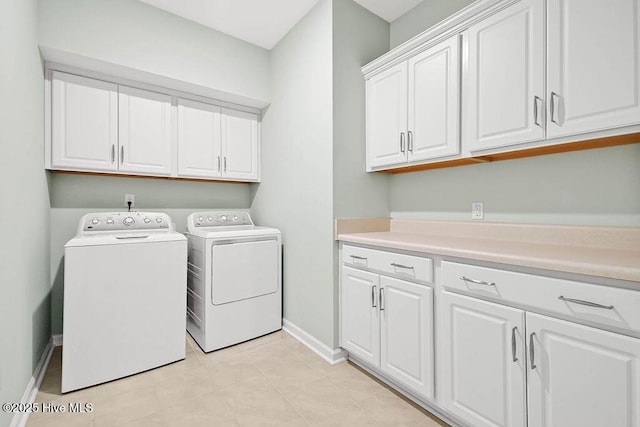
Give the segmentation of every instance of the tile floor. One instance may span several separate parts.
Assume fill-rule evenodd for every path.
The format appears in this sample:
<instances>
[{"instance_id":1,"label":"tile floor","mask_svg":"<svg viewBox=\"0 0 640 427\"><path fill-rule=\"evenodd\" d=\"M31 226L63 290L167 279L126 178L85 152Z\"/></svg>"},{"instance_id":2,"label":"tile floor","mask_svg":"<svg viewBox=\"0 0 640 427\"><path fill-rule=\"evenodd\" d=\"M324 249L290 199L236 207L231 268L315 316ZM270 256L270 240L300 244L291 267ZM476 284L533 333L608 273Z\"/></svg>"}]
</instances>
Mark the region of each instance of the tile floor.
<instances>
[{"instance_id":1,"label":"tile floor","mask_svg":"<svg viewBox=\"0 0 640 427\"><path fill-rule=\"evenodd\" d=\"M289 335L280 331L255 340L205 355L189 336L186 345L186 360L123 379L63 395L60 391L61 369L61 347L56 348L37 397L35 401L59 404L92 402L94 411L88 413L34 413L29 416L27 426L110 426L217 426L303 426L314 425L337 426L415 426L435 427L447 425L406 400L350 363L343 363L332 366Z\"/></svg>"}]
</instances>

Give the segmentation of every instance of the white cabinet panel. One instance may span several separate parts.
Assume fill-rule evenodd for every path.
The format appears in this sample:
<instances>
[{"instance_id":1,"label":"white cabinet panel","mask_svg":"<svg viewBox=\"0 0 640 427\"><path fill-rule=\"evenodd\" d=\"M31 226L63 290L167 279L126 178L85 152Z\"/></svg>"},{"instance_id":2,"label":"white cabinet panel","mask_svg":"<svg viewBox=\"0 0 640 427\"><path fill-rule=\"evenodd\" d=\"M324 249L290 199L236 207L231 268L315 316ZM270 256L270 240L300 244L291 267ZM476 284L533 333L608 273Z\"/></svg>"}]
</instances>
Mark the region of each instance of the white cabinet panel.
<instances>
[{"instance_id":1,"label":"white cabinet panel","mask_svg":"<svg viewBox=\"0 0 640 427\"><path fill-rule=\"evenodd\" d=\"M220 112L219 107L208 104L180 99L178 103L178 176L207 177L220 177L222 170Z\"/></svg>"},{"instance_id":2,"label":"white cabinet panel","mask_svg":"<svg viewBox=\"0 0 640 427\"><path fill-rule=\"evenodd\" d=\"M120 86L119 91L119 121L120 163L119 170L125 172L141 173L159 175L171 175L171 96Z\"/></svg>"},{"instance_id":3,"label":"white cabinet panel","mask_svg":"<svg viewBox=\"0 0 640 427\"><path fill-rule=\"evenodd\" d=\"M432 399L434 395L433 323L433 290L429 287L382 276L380 280L380 318L381 356L380 365L382 372L423 396Z\"/></svg>"},{"instance_id":4,"label":"white cabinet panel","mask_svg":"<svg viewBox=\"0 0 640 427\"><path fill-rule=\"evenodd\" d=\"M379 366L380 358L380 342L378 300L379 280L378 275L343 266L341 281L341 346L348 351L363 361L373 366Z\"/></svg>"},{"instance_id":5,"label":"white cabinet panel","mask_svg":"<svg viewBox=\"0 0 640 427\"><path fill-rule=\"evenodd\" d=\"M407 63L403 62L370 78L367 82L366 123L367 169L378 168L406 162L407 156Z\"/></svg>"},{"instance_id":6,"label":"white cabinet panel","mask_svg":"<svg viewBox=\"0 0 640 427\"><path fill-rule=\"evenodd\" d=\"M529 427L550 426L574 427L591 426L640 427L640 340L536 314L526 313L527 331L530 346L528 377Z\"/></svg>"},{"instance_id":7,"label":"white cabinet panel","mask_svg":"<svg viewBox=\"0 0 640 427\"><path fill-rule=\"evenodd\" d=\"M548 137L554 137L610 128L623 125L640 123L640 7L638 0L548 0L548 75L549 111L547 125Z\"/></svg>"},{"instance_id":8,"label":"white cabinet panel","mask_svg":"<svg viewBox=\"0 0 640 427\"><path fill-rule=\"evenodd\" d=\"M442 334L438 341L441 348L442 359L439 365L441 370L440 391L440 401L443 407L474 426L505 426L514 427L526 425L525 390L524 311L447 292L442 292L440 300L440 310L442 310Z\"/></svg>"},{"instance_id":9,"label":"white cabinet panel","mask_svg":"<svg viewBox=\"0 0 640 427\"><path fill-rule=\"evenodd\" d=\"M467 32L468 61L465 80L465 108L464 127L466 131L465 142L471 151L510 145L543 139L545 135L543 118L544 80L544 5L542 0L523 0L470 27Z\"/></svg>"},{"instance_id":10,"label":"white cabinet panel","mask_svg":"<svg viewBox=\"0 0 640 427\"><path fill-rule=\"evenodd\" d=\"M222 175L228 178L248 180L259 180L258 150L258 117L254 114L238 111L226 109L222 109L221 114L221 138L223 170Z\"/></svg>"},{"instance_id":11,"label":"white cabinet panel","mask_svg":"<svg viewBox=\"0 0 640 427\"><path fill-rule=\"evenodd\" d=\"M460 37L453 37L417 55L408 61L408 162L417 161L457 154L460 150L460 112L460 58Z\"/></svg>"},{"instance_id":12,"label":"white cabinet panel","mask_svg":"<svg viewBox=\"0 0 640 427\"><path fill-rule=\"evenodd\" d=\"M52 72L52 108L51 126L52 135L51 144L52 168L106 171L117 170L117 150L118 139L117 130L118 124L117 85L101 81L63 73Z\"/></svg>"}]
</instances>

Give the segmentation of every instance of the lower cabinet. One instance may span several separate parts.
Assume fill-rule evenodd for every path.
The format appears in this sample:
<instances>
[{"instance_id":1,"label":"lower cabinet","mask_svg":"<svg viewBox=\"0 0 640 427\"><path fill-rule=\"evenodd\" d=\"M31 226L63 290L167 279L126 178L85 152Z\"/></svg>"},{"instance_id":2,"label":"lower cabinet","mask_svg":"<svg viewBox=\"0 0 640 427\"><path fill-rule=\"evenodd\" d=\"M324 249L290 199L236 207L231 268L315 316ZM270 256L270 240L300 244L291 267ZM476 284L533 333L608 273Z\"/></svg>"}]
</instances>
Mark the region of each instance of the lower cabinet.
<instances>
[{"instance_id":1,"label":"lower cabinet","mask_svg":"<svg viewBox=\"0 0 640 427\"><path fill-rule=\"evenodd\" d=\"M342 270L340 295L341 307L341 346L353 356L419 396L429 399L434 399L433 326L433 290L429 286L418 284L344 266Z\"/></svg>"},{"instance_id":2,"label":"lower cabinet","mask_svg":"<svg viewBox=\"0 0 640 427\"><path fill-rule=\"evenodd\" d=\"M626 336L465 296L443 291L441 297L442 320L441 355L440 405L472 426L560 426L564 427L603 426L640 427L640 340Z\"/></svg>"}]
</instances>

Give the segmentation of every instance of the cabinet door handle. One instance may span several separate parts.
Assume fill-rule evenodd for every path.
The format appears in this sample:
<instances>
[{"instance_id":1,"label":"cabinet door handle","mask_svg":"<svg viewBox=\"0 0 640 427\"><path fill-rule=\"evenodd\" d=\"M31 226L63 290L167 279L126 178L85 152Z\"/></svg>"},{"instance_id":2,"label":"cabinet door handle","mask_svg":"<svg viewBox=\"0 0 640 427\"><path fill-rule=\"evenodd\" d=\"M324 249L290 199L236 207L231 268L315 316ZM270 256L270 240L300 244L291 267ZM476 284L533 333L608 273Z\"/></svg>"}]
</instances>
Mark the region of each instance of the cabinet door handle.
<instances>
[{"instance_id":1,"label":"cabinet door handle","mask_svg":"<svg viewBox=\"0 0 640 427\"><path fill-rule=\"evenodd\" d=\"M476 284L488 286L495 286L495 282L489 282L473 279L463 276L459 278L461 279L460 280L467 282L470 282Z\"/></svg>"},{"instance_id":2,"label":"cabinet door handle","mask_svg":"<svg viewBox=\"0 0 640 427\"><path fill-rule=\"evenodd\" d=\"M534 124L540 126L540 124L538 120L538 102L540 99L539 97L535 96L534 97L533 107L534 113Z\"/></svg>"},{"instance_id":3,"label":"cabinet door handle","mask_svg":"<svg viewBox=\"0 0 640 427\"><path fill-rule=\"evenodd\" d=\"M377 306L375 301L376 287L374 284L371 289L371 300L372 308L374 308Z\"/></svg>"},{"instance_id":4,"label":"cabinet door handle","mask_svg":"<svg viewBox=\"0 0 640 427\"><path fill-rule=\"evenodd\" d=\"M384 288L381 287L380 290L379 296L379 300L380 310L383 311L384 311L384 292Z\"/></svg>"},{"instance_id":5,"label":"cabinet door handle","mask_svg":"<svg viewBox=\"0 0 640 427\"><path fill-rule=\"evenodd\" d=\"M407 266L400 264L394 263L389 264L394 267L408 269L414 270L414 267L412 266Z\"/></svg>"},{"instance_id":6,"label":"cabinet door handle","mask_svg":"<svg viewBox=\"0 0 640 427\"><path fill-rule=\"evenodd\" d=\"M405 132L401 132L400 135L400 149L403 154L405 151L404 133Z\"/></svg>"},{"instance_id":7,"label":"cabinet door handle","mask_svg":"<svg viewBox=\"0 0 640 427\"><path fill-rule=\"evenodd\" d=\"M217 156L217 170L220 171L221 169L221 157L219 156Z\"/></svg>"},{"instance_id":8,"label":"cabinet door handle","mask_svg":"<svg viewBox=\"0 0 640 427\"><path fill-rule=\"evenodd\" d=\"M349 256L353 259L362 260L366 261L368 259L365 257L363 257L355 255L351 255Z\"/></svg>"},{"instance_id":9,"label":"cabinet door handle","mask_svg":"<svg viewBox=\"0 0 640 427\"><path fill-rule=\"evenodd\" d=\"M558 124L558 123L555 118L555 97L557 97L556 93L552 91L550 94L550 119L552 123Z\"/></svg>"},{"instance_id":10,"label":"cabinet door handle","mask_svg":"<svg viewBox=\"0 0 640 427\"><path fill-rule=\"evenodd\" d=\"M530 333L529 348L530 364L532 370L536 368L535 361L534 340L535 333Z\"/></svg>"},{"instance_id":11,"label":"cabinet door handle","mask_svg":"<svg viewBox=\"0 0 640 427\"><path fill-rule=\"evenodd\" d=\"M120 163L122 166L124 159L124 146L121 146L120 153Z\"/></svg>"},{"instance_id":12,"label":"cabinet door handle","mask_svg":"<svg viewBox=\"0 0 640 427\"><path fill-rule=\"evenodd\" d=\"M408 131L407 135L408 143L408 150L409 152L413 152L413 135L412 131Z\"/></svg>"},{"instance_id":13,"label":"cabinet door handle","mask_svg":"<svg viewBox=\"0 0 640 427\"><path fill-rule=\"evenodd\" d=\"M588 301L578 299L568 298L567 298L563 296L559 296L558 299L561 300L568 302L591 307L598 308L606 309L610 310L614 309L614 308L613 304L608 306Z\"/></svg>"},{"instance_id":14,"label":"cabinet door handle","mask_svg":"<svg viewBox=\"0 0 640 427\"><path fill-rule=\"evenodd\" d=\"M227 170L227 158L228 157L224 156L223 160L224 168L225 173Z\"/></svg>"},{"instance_id":15,"label":"cabinet door handle","mask_svg":"<svg viewBox=\"0 0 640 427\"><path fill-rule=\"evenodd\" d=\"M513 327L512 330L511 342L512 352L512 361L517 363L518 359L516 355L516 335L517 327Z\"/></svg>"},{"instance_id":16,"label":"cabinet door handle","mask_svg":"<svg viewBox=\"0 0 640 427\"><path fill-rule=\"evenodd\" d=\"M112 144L111 151L111 163L113 164L115 160L115 144Z\"/></svg>"}]
</instances>

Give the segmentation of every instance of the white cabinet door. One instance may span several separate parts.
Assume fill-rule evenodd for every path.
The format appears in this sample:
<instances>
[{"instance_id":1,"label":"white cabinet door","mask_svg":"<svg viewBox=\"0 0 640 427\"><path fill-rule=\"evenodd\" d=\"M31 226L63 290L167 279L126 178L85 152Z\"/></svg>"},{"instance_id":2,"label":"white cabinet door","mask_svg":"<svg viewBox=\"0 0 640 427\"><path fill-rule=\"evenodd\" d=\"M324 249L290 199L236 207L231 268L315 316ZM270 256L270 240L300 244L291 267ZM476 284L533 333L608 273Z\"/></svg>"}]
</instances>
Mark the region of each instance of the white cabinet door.
<instances>
[{"instance_id":1,"label":"white cabinet door","mask_svg":"<svg viewBox=\"0 0 640 427\"><path fill-rule=\"evenodd\" d=\"M382 276L380 280L380 289L379 300L380 316L381 354L380 367L383 372L423 397L433 399L434 395L433 323L433 291L430 287L413 284L408 282Z\"/></svg>"},{"instance_id":2,"label":"white cabinet door","mask_svg":"<svg viewBox=\"0 0 640 427\"><path fill-rule=\"evenodd\" d=\"M465 81L465 107L464 123L466 145L473 151L511 145L543 139L545 135L543 114L544 110L544 0L523 0L470 27L466 36L468 59Z\"/></svg>"},{"instance_id":3,"label":"white cabinet door","mask_svg":"<svg viewBox=\"0 0 640 427\"><path fill-rule=\"evenodd\" d=\"M118 118L117 85L101 81L58 72L52 72L52 110L51 128L52 134L51 150L52 168L100 171L117 171Z\"/></svg>"},{"instance_id":4,"label":"white cabinet door","mask_svg":"<svg viewBox=\"0 0 640 427\"><path fill-rule=\"evenodd\" d=\"M547 125L548 137L554 137L604 129L625 125L640 123L640 5L638 0L548 0L548 77L547 82L549 110Z\"/></svg>"},{"instance_id":5,"label":"white cabinet door","mask_svg":"<svg viewBox=\"0 0 640 427\"><path fill-rule=\"evenodd\" d=\"M408 60L408 162L431 159L460 153L460 60L459 37L455 36Z\"/></svg>"},{"instance_id":6,"label":"white cabinet door","mask_svg":"<svg viewBox=\"0 0 640 427\"><path fill-rule=\"evenodd\" d=\"M374 76L367 80L366 95L366 130L367 166L368 170L396 165L407 161L407 63L403 62Z\"/></svg>"},{"instance_id":7,"label":"white cabinet door","mask_svg":"<svg viewBox=\"0 0 640 427\"><path fill-rule=\"evenodd\" d=\"M222 175L227 178L243 180L259 180L258 150L259 143L258 128L258 117L254 114L238 111L226 109L222 109L221 114L221 133L222 158L223 168Z\"/></svg>"},{"instance_id":8,"label":"white cabinet door","mask_svg":"<svg viewBox=\"0 0 640 427\"><path fill-rule=\"evenodd\" d=\"M362 361L375 367L379 367L380 357L380 339L378 301L379 279L378 275L346 267L342 268L340 301L341 305L341 346Z\"/></svg>"},{"instance_id":9,"label":"white cabinet door","mask_svg":"<svg viewBox=\"0 0 640 427\"><path fill-rule=\"evenodd\" d=\"M171 175L171 96L120 86L119 91L119 171L126 172L159 175Z\"/></svg>"},{"instance_id":10,"label":"white cabinet door","mask_svg":"<svg viewBox=\"0 0 640 427\"><path fill-rule=\"evenodd\" d=\"M640 340L601 330L536 314L526 313L529 352L528 387L529 409L529 427L552 426L572 427L597 426L640 427Z\"/></svg>"},{"instance_id":11,"label":"white cabinet door","mask_svg":"<svg viewBox=\"0 0 640 427\"><path fill-rule=\"evenodd\" d=\"M443 407L475 427L490 426L518 427L526 425L525 370L524 319L526 314L521 310L443 291L441 295L442 328L438 344L441 348L441 378L439 382L441 389L440 399Z\"/></svg>"},{"instance_id":12,"label":"white cabinet door","mask_svg":"<svg viewBox=\"0 0 640 427\"><path fill-rule=\"evenodd\" d=\"M220 108L209 104L179 99L178 104L178 176L205 177L213 178L221 176L222 168L221 141Z\"/></svg>"}]
</instances>

